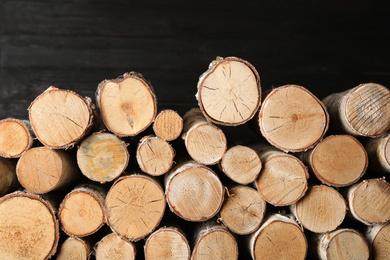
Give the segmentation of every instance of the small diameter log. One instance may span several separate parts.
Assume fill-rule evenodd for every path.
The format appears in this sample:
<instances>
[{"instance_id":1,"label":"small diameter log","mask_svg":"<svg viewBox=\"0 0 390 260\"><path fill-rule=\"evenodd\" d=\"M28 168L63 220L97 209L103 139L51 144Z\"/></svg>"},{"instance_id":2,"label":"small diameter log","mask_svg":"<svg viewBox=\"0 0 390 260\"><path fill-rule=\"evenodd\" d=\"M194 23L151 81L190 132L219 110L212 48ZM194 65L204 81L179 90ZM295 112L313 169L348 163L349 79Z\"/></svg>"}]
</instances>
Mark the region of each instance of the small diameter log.
<instances>
[{"instance_id":1,"label":"small diameter log","mask_svg":"<svg viewBox=\"0 0 390 260\"><path fill-rule=\"evenodd\" d=\"M0 157L0 196L2 196L18 187L18 182L16 174L16 166L15 162L9 159L3 158Z\"/></svg>"},{"instance_id":2,"label":"small diameter log","mask_svg":"<svg viewBox=\"0 0 390 260\"><path fill-rule=\"evenodd\" d=\"M68 235L72 237L84 237L93 234L101 228L106 221L106 214L104 206L105 192L100 187L93 185L84 185L76 188L66 195L60 205L58 214L62 230Z\"/></svg>"},{"instance_id":3,"label":"small diameter log","mask_svg":"<svg viewBox=\"0 0 390 260\"><path fill-rule=\"evenodd\" d=\"M55 216L55 212L50 204L37 195L29 193L19 192L15 192L0 198L0 225L0 255L2 259L48 259L56 253L59 236L59 226L58 221Z\"/></svg>"},{"instance_id":4,"label":"small diameter log","mask_svg":"<svg viewBox=\"0 0 390 260\"><path fill-rule=\"evenodd\" d=\"M196 222L208 220L218 213L222 205L224 198L224 189L222 184L217 175L209 168L192 161L187 161L178 164L165 178L165 191L168 205L173 213L186 220Z\"/></svg>"},{"instance_id":5,"label":"small diameter log","mask_svg":"<svg viewBox=\"0 0 390 260\"><path fill-rule=\"evenodd\" d=\"M140 73L130 72L116 79L110 80L105 80L98 85L96 93L96 97L97 103L100 109L101 116L105 125L108 129L119 137L134 136L145 130L150 125L151 125L156 116L157 110L157 101L151 85Z\"/></svg>"},{"instance_id":6,"label":"small diameter log","mask_svg":"<svg viewBox=\"0 0 390 260\"><path fill-rule=\"evenodd\" d=\"M89 243L86 242L86 241L79 238L73 237L68 237L60 247L56 257L57 260L67 260L71 259L80 260L86 260L90 259L90 257L92 249Z\"/></svg>"},{"instance_id":7,"label":"small diameter log","mask_svg":"<svg viewBox=\"0 0 390 260\"><path fill-rule=\"evenodd\" d=\"M313 147L322 139L328 128L329 118L326 108L314 95L302 86L294 85L286 85L274 89L267 95L261 107L258 119L258 123L262 134L271 144L284 151L299 152L307 150Z\"/></svg>"},{"instance_id":8,"label":"small diameter log","mask_svg":"<svg viewBox=\"0 0 390 260\"><path fill-rule=\"evenodd\" d=\"M131 175L119 178L111 187L107 195L105 203L108 217L108 225L118 234L132 241L137 241L145 237L149 234L159 225L165 210L166 204L164 192L161 186L154 180L150 177L141 175Z\"/></svg>"},{"instance_id":9,"label":"small diameter log","mask_svg":"<svg viewBox=\"0 0 390 260\"><path fill-rule=\"evenodd\" d=\"M251 147L260 154L259 155L262 162L262 169L258 177L254 183L261 196L269 203L275 206L285 206L290 205L296 202L305 195L308 187L307 178L308 180L309 175L305 166L299 159L291 155L285 153L269 145L258 144Z\"/></svg>"},{"instance_id":10,"label":"small diameter log","mask_svg":"<svg viewBox=\"0 0 390 260\"><path fill-rule=\"evenodd\" d=\"M185 236L182 232L175 228L171 227L164 227L157 230L150 235L146 241L144 248L145 255L145 259L147 260L162 259L166 260L181 259L190 259L190 247L188 242Z\"/></svg>"},{"instance_id":11,"label":"small diameter log","mask_svg":"<svg viewBox=\"0 0 390 260\"><path fill-rule=\"evenodd\" d=\"M76 180L78 175L77 165L74 159L67 152L60 150L56 150L46 147L36 147L30 149L23 154L18 161L16 168L17 177L20 183L24 188L33 193L42 194L62 188Z\"/></svg>"},{"instance_id":12,"label":"small diameter log","mask_svg":"<svg viewBox=\"0 0 390 260\"><path fill-rule=\"evenodd\" d=\"M261 161L258 155L254 150L249 147L241 145L235 145L227 150L223 156L219 164L220 169L232 180L240 184L246 185L253 182L259 174L262 167Z\"/></svg>"},{"instance_id":13,"label":"small diameter log","mask_svg":"<svg viewBox=\"0 0 390 260\"><path fill-rule=\"evenodd\" d=\"M33 133L30 122L26 120L20 120L9 118L0 121L0 156L8 158L16 158L20 157L22 153L32 147L35 135Z\"/></svg>"},{"instance_id":14,"label":"small diameter log","mask_svg":"<svg viewBox=\"0 0 390 260\"><path fill-rule=\"evenodd\" d=\"M255 189L247 186L237 186L229 190L228 196L225 200L220 211L218 220L222 222L229 230L236 234L241 235L246 235L254 232L259 228L264 216L266 209L266 202Z\"/></svg>"},{"instance_id":15,"label":"small diameter log","mask_svg":"<svg viewBox=\"0 0 390 260\"><path fill-rule=\"evenodd\" d=\"M302 229L292 218L278 214L270 215L256 232L249 236L248 243L252 258L256 260L273 260L286 259L293 260L306 259L308 247L307 241Z\"/></svg>"},{"instance_id":16,"label":"small diameter log","mask_svg":"<svg viewBox=\"0 0 390 260\"><path fill-rule=\"evenodd\" d=\"M364 144L367 152L370 164L370 168L372 165L372 168L378 171L383 172L389 173L390 171L390 134L386 134L388 135L380 136L382 137L373 138L369 140Z\"/></svg>"},{"instance_id":17,"label":"small diameter log","mask_svg":"<svg viewBox=\"0 0 390 260\"><path fill-rule=\"evenodd\" d=\"M165 109L160 112L156 117L153 124L153 130L156 136L157 136L167 141L172 141L178 138L182 132L183 128L183 120L181 116L175 111L169 109Z\"/></svg>"},{"instance_id":18,"label":"small diameter log","mask_svg":"<svg viewBox=\"0 0 390 260\"><path fill-rule=\"evenodd\" d=\"M390 184L382 179L367 179L355 184L348 189L347 195L351 216L355 219L367 225L378 224L382 224L390 220L390 207L388 206L390 203Z\"/></svg>"},{"instance_id":19,"label":"small diameter log","mask_svg":"<svg viewBox=\"0 0 390 260\"><path fill-rule=\"evenodd\" d=\"M208 165L212 165L218 163L221 159L227 148L227 143L225 135L222 130L209 122L207 120L203 115L199 108L194 108L185 113L184 118L184 123L183 134L182 136L184 140L186 148L190 156L196 161L202 164Z\"/></svg>"},{"instance_id":20,"label":"small diameter log","mask_svg":"<svg viewBox=\"0 0 390 260\"><path fill-rule=\"evenodd\" d=\"M376 225L368 227L366 234L366 238L369 243L371 246L372 259L379 260L385 260L390 259L390 223L380 225Z\"/></svg>"},{"instance_id":21,"label":"small diameter log","mask_svg":"<svg viewBox=\"0 0 390 260\"><path fill-rule=\"evenodd\" d=\"M327 107L331 117L331 124L334 129L345 133L357 136L377 137L387 132L390 128L390 124L387 123L390 121L390 90L383 86L375 83L366 83L340 93L335 93L330 95L323 100L324 105Z\"/></svg>"},{"instance_id":22,"label":"small diameter log","mask_svg":"<svg viewBox=\"0 0 390 260\"><path fill-rule=\"evenodd\" d=\"M258 73L254 67L248 62L239 58L233 57L229 57L225 58L217 57L217 59L211 63L208 70L200 76L199 81L197 86L198 90L197 97L199 105L206 118L216 124L236 126L245 123L255 115L259 108L261 101L261 92L260 79Z\"/></svg>"},{"instance_id":23,"label":"small diameter log","mask_svg":"<svg viewBox=\"0 0 390 260\"><path fill-rule=\"evenodd\" d=\"M324 139L314 148L306 152L302 155L303 161L308 165L311 172L323 183L331 186L340 187L349 186L356 182L365 174L368 164L368 159L367 154L362 144L355 138L349 135L332 135Z\"/></svg>"},{"instance_id":24,"label":"small diameter log","mask_svg":"<svg viewBox=\"0 0 390 260\"><path fill-rule=\"evenodd\" d=\"M102 183L111 181L120 176L125 170L128 165L129 159L129 155L126 144L120 139L113 134L101 132L97 132L85 139L81 144L77 151L77 162L81 171L88 179Z\"/></svg>"},{"instance_id":25,"label":"small diameter log","mask_svg":"<svg viewBox=\"0 0 390 260\"><path fill-rule=\"evenodd\" d=\"M54 87L49 87L46 91L37 97L31 104L29 108L29 118L37 139L46 146L53 148L67 148L72 147L87 134L92 125L92 111L90 101L83 98L74 92L67 90L61 90Z\"/></svg>"},{"instance_id":26,"label":"small diameter log","mask_svg":"<svg viewBox=\"0 0 390 260\"><path fill-rule=\"evenodd\" d=\"M162 175L168 171L172 167L173 161L175 154L173 149L169 143L163 139L155 136L144 136L138 144L136 152L136 158L139 166L141 170L153 176L158 176Z\"/></svg>"},{"instance_id":27,"label":"small diameter log","mask_svg":"<svg viewBox=\"0 0 390 260\"><path fill-rule=\"evenodd\" d=\"M341 194L333 188L323 185L318 185L310 188L302 199L289 207L291 211L303 227L315 233L323 233L335 230L343 221L346 215L346 203Z\"/></svg>"},{"instance_id":28,"label":"small diameter log","mask_svg":"<svg viewBox=\"0 0 390 260\"><path fill-rule=\"evenodd\" d=\"M111 233L102 238L98 243L95 249L96 260L134 260L136 257L136 249L133 243L124 239L117 235L113 233Z\"/></svg>"}]
</instances>

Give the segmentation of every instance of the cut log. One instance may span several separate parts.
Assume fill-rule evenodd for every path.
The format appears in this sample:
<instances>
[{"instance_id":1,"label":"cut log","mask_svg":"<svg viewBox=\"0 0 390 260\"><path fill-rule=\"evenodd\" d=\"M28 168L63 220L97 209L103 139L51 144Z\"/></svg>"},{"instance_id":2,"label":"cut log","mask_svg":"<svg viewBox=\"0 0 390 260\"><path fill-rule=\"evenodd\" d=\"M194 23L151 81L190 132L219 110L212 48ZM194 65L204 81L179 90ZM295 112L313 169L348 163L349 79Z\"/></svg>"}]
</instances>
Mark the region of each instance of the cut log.
<instances>
[{"instance_id":1,"label":"cut log","mask_svg":"<svg viewBox=\"0 0 390 260\"><path fill-rule=\"evenodd\" d=\"M59 237L59 226L58 221L55 216L55 212L49 202L34 194L21 192L15 192L0 198L0 225L0 255L2 259L48 259L56 253Z\"/></svg>"},{"instance_id":2,"label":"cut log","mask_svg":"<svg viewBox=\"0 0 390 260\"><path fill-rule=\"evenodd\" d=\"M141 170L153 176L159 176L164 174L172 167L173 161L175 154L173 149L169 143L163 139L155 136L144 136L140 141L137 146L136 157L139 167L140 165Z\"/></svg>"},{"instance_id":3,"label":"cut log","mask_svg":"<svg viewBox=\"0 0 390 260\"><path fill-rule=\"evenodd\" d=\"M324 139L314 148L302 154L303 161L308 165L311 172L323 183L331 186L340 187L349 186L356 182L365 174L368 164L368 159L367 154L362 144L355 138L349 135L332 135Z\"/></svg>"},{"instance_id":4,"label":"cut log","mask_svg":"<svg viewBox=\"0 0 390 260\"><path fill-rule=\"evenodd\" d=\"M268 142L280 149L284 151L299 152L307 150L315 146L323 137L328 129L329 117L325 106L310 92L302 86L294 85L286 85L274 89L267 95L261 107L258 119L258 123L261 132Z\"/></svg>"},{"instance_id":5,"label":"cut log","mask_svg":"<svg viewBox=\"0 0 390 260\"><path fill-rule=\"evenodd\" d=\"M198 84L198 90L197 97L199 105L206 118L216 124L236 126L245 123L255 115L259 108L261 101L261 92L260 79L258 73L254 67L248 62L239 58L233 57L229 57L225 58L217 57L217 59L211 63L208 70L200 76Z\"/></svg>"},{"instance_id":6,"label":"cut log","mask_svg":"<svg viewBox=\"0 0 390 260\"><path fill-rule=\"evenodd\" d=\"M31 148L33 144L33 140L35 136L32 130L30 122L26 120L19 120L11 118L0 120L0 156L8 158L16 158L20 157L22 153Z\"/></svg>"},{"instance_id":7,"label":"cut log","mask_svg":"<svg viewBox=\"0 0 390 260\"><path fill-rule=\"evenodd\" d=\"M166 110L163 110L157 115L153 124L153 130L156 136L157 136L167 141L172 141L178 138L182 132L183 128L183 120L182 118L176 111L168 109L164 109Z\"/></svg>"},{"instance_id":8,"label":"cut log","mask_svg":"<svg viewBox=\"0 0 390 260\"><path fill-rule=\"evenodd\" d=\"M95 249L96 260L134 260L136 257L136 249L133 243L122 238L114 233L111 233L102 238L98 243Z\"/></svg>"},{"instance_id":9,"label":"cut log","mask_svg":"<svg viewBox=\"0 0 390 260\"><path fill-rule=\"evenodd\" d=\"M372 165L372 169L377 170L375 171L390 173L390 134L388 134L383 136L375 138L369 139L364 145L366 149L368 156L370 164L370 168Z\"/></svg>"},{"instance_id":10,"label":"cut log","mask_svg":"<svg viewBox=\"0 0 390 260\"><path fill-rule=\"evenodd\" d=\"M390 128L390 124L387 123L390 121L390 90L383 86L375 83L367 83L365 84L361 84L356 87L340 93L335 93L328 96L323 100L324 105L326 106L331 116L331 125L336 131L357 136L377 137L387 132Z\"/></svg>"},{"instance_id":11,"label":"cut log","mask_svg":"<svg viewBox=\"0 0 390 260\"><path fill-rule=\"evenodd\" d=\"M236 186L236 187L229 189L228 197L225 200L219 213L220 217L218 220L220 221L232 232L239 235L246 235L252 233L258 229L262 221L266 211L266 202L255 189L247 186Z\"/></svg>"},{"instance_id":12,"label":"cut log","mask_svg":"<svg viewBox=\"0 0 390 260\"><path fill-rule=\"evenodd\" d=\"M165 210L166 204L164 192L161 186L154 180L150 177L141 175L131 175L119 178L111 187L107 195L105 202L108 218L108 224L114 232L132 241L137 241L145 237L149 234L159 225Z\"/></svg>"},{"instance_id":13,"label":"cut log","mask_svg":"<svg viewBox=\"0 0 390 260\"><path fill-rule=\"evenodd\" d=\"M186 161L180 163L166 175L165 182L165 191L168 205L173 213L186 220L196 222L208 220L218 213L222 205L224 198L224 189L222 184L217 175L209 168L193 161Z\"/></svg>"},{"instance_id":14,"label":"cut log","mask_svg":"<svg viewBox=\"0 0 390 260\"><path fill-rule=\"evenodd\" d=\"M87 134L92 125L92 110L90 104L90 100L83 99L80 95L68 90L61 90L54 87L49 87L46 91L37 97L31 104L29 108L29 117L31 124L36 136L43 145L53 148L67 148L72 147Z\"/></svg>"},{"instance_id":15,"label":"cut log","mask_svg":"<svg viewBox=\"0 0 390 260\"><path fill-rule=\"evenodd\" d=\"M104 124L108 129L119 137L134 136L145 130L150 125L151 125L156 116L157 110L157 101L151 85L140 73L130 72L116 79L110 80L105 80L98 85L96 93L96 98Z\"/></svg>"},{"instance_id":16,"label":"cut log","mask_svg":"<svg viewBox=\"0 0 390 260\"><path fill-rule=\"evenodd\" d=\"M367 240L371 246L372 259L379 260L385 260L390 259L390 223L386 223L386 224L370 226L367 230L366 235Z\"/></svg>"},{"instance_id":17,"label":"cut log","mask_svg":"<svg viewBox=\"0 0 390 260\"><path fill-rule=\"evenodd\" d=\"M78 260L89 260L90 258L91 252L92 250L91 245L84 240L74 237L68 237L60 247L56 257L57 260L67 260L71 259Z\"/></svg>"},{"instance_id":18,"label":"cut log","mask_svg":"<svg viewBox=\"0 0 390 260\"><path fill-rule=\"evenodd\" d=\"M390 202L390 184L382 179L367 179L355 184L349 188L347 194L350 211L352 217L357 220L367 225L377 224L381 224L385 223L390 220L390 207L388 206Z\"/></svg>"},{"instance_id":19,"label":"cut log","mask_svg":"<svg viewBox=\"0 0 390 260\"><path fill-rule=\"evenodd\" d=\"M187 150L190 156L196 161L202 164L208 165L212 165L218 163L221 159L227 148L227 143L225 135L222 130L209 122L207 120L203 115L199 108L194 108L185 113L183 118L184 122L183 133L183 137L185 144Z\"/></svg>"},{"instance_id":20,"label":"cut log","mask_svg":"<svg viewBox=\"0 0 390 260\"><path fill-rule=\"evenodd\" d=\"M0 157L0 196L2 196L16 189L19 185L16 174L16 163L13 161L9 159L3 158Z\"/></svg>"},{"instance_id":21,"label":"cut log","mask_svg":"<svg viewBox=\"0 0 390 260\"><path fill-rule=\"evenodd\" d=\"M56 150L46 147L36 147L30 149L23 154L18 161L16 168L17 177L20 183L24 188L33 193L42 194L65 187L78 178L77 164L70 154L60 150Z\"/></svg>"},{"instance_id":22,"label":"cut log","mask_svg":"<svg viewBox=\"0 0 390 260\"><path fill-rule=\"evenodd\" d=\"M305 195L308 187L307 178L308 180L309 175L305 166L299 159L291 155L285 153L271 146L262 144L258 144L251 147L260 154L259 155L263 165L260 173L254 184L264 199L269 203L275 206L285 206L290 205L296 202Z\"/></svg>"},{"instance_id":23,"label":"cut log","mask_svg":"<svg viewBox=\"0 0 390 260\"><path fill-rule=\"evenodd\" d=\"M235 145L227 150L223 156L219 164L220 169L232 180L240 184L246 185L255 181L260 172L262 165L261 161L258 155L254 150L249 147L241 145Z\"/></svg>"},{"instance_id":24,"label":"cut log","mask_svg":"<svg viewBox=\"0 0 390 260\"><path fill-rule=\"evenodd\" d=\"M303 227L315 233L321 233L330 232L336 229L343 221L346 215L346 202L340 193L333 188L323 185L318 185L310 188L303 198L296 203L290 206L291 211Z\"/></svg>"},{"instance_id":25,"label":"cut log","mask_svg":"<svg viewBox=\"0 0 390 260\"><path fill-rule=\"evenodd\" d=\"M190 259L190 247L188 242L184 234L176 228L170 227L164 227L157 230L150 235L146 241L144 246L145 258L147 260L162 259L166 260L183 259Z\"/></svg>"},{"instance_id":26,"label":"cut log","mask_svg":"<svg viewBox=\"0 0 390 260\"><path fill-rule=\"evenodd\" d=\"M69 193L65 197L61 203L59 208L58 215L61 225L62 230L68 235L72 237L84 237L93 234L101 228L106 221L106 212L104 206L105 192L101 187L94 185L84 185L75 188Z\"/></svg>"},{"instance_id":27,"label":"cut log","mask_svg":"<svg viewBox=\"0 0 390 260\"><path fill-rule=\"evenodd\" d=\"M293 260L306 259L308 247L307 241L302 229L292 218L278 214L273 214L268 217L256 232L249 236L248 243L252 258L256 260L266 260L264 259L273 260L286 259Z\"/></svg>"},{"instance_id":28,"label":"cut log","mask_svg":"<svg viewBox=\"0 0 390 260\"><path fill-rule=\"evenodd\" d=\"M97 132L85 139L81 144L77 151L77 163L82 173L91 180L103 183L111 181L120 176L125 170L128 165L129 159L129 155L126 144L120 139L113 134L101 132Z\"/></svg>"}]
</instances>

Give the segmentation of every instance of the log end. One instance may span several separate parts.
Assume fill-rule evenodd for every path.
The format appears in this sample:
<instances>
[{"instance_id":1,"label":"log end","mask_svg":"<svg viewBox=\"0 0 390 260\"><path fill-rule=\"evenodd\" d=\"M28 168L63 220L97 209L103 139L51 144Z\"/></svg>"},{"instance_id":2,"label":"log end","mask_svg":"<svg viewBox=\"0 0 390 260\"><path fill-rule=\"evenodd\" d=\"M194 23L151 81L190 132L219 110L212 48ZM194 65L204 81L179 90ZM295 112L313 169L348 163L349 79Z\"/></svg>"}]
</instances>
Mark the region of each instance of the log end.
<instances>
[{"instance_id":1,"label":"log end","mask_svg":"<svg viewBox=\"0 0 390 260\"><path fill-rule=\"evenodd\" d=\"M136 258L136 248L133 243L128 241L113 233L111 233L102 238L98 243L95 250L96 255L96 259L105 260L122 260L125 255L126 259L133 260Z\"/></svg>"},{"instance_id":2,"label":"log end","mask_svg":"<svg viewBox=\"0 0 390 260\"><path fill-rule=\"evenodd\" d=\"M176 112L173 110L165 109L167 110L163 110L157 115L153 124L153 128L155 135L167 141L172 141L178 138L180 135L183 129L183 120L181 116Z\"/></svg>"},{"instance_id":3,"label":"log end","mask_svg":"<svg viewBox=\"0 0 390 260\"><path fill-rule=\"evenodd\" d=\"M15 119L5 119L0 121L0 156L8 158L16 158L20 157L22 153L29 149L33 143L33 137L28 127L23 121Z\"/></svg>"}]
</instances>

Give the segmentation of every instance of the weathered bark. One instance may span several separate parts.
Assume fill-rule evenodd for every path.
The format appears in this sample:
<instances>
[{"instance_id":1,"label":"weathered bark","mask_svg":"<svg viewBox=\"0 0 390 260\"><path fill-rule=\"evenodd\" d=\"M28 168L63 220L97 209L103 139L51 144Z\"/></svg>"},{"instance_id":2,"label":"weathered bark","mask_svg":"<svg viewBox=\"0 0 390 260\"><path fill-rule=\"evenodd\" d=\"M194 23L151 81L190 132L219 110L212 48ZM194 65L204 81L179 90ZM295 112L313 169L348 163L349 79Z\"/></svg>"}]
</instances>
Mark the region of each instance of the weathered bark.
<instances>
[{"instance_id":1,"label":"weathered bark","mask_svg":"<svg viewBox=\"0 0 390 260\"><path fill-rule=\"evenodd\" d=\"M16 158L20 157L22 153L32 147L35 136L32 130L30 122L26 120L19 120L11 118L0 120L0 156L8 158Z\"/></svg>"},{"instance_id":2,"label":"weathered bark","mask_svg":"<svg viewBox=\"0 0 390 260\"><path fill-rule=\"evenodd\" d=\"M153 130L156 136L157 136L167 141L172 141L178 138L180 135L183 129L183 120L182 118L176 111L168 109L167 109L160 111L156 117L153 124Z\"/></svg>"},{"instance_id":3,"label":"weathered bark","mask_svg":"<svg viewBox=\"0 0 390 260\"><path fill-rule=\"evenodd\" d=\"M111 233L102 238L97 244L95 250L96 260L124 260L122 259L130 260L134 260L136 257L136 249L133 243L122 238L118 235L114 233Z\"/></svg>"}]
</instances>

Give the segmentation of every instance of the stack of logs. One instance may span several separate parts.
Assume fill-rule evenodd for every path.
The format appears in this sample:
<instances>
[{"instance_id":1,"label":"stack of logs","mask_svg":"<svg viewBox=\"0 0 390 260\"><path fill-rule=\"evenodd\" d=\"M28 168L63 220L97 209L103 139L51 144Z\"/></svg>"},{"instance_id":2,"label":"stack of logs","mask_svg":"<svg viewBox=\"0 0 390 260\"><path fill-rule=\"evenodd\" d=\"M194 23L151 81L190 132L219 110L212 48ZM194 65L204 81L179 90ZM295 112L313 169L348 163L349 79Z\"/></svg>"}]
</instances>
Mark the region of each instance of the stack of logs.
<instances>
[{"instance_id":1,"label":"stack of logs","mask_svg":"<svg viewBox=\"0 0 390 260\"><path fill-rule=\"evenodd\" d=\"M386 87L374 83L362 84L341 93L332 94L321 101L305 88L297 85L285 85L262 93L259 74L249 62L236 57L216 58L199 78L197 93L199 108L193 108L181 116L173 110L158 110L156 97L150 83L139 73L131 72L113 80L105 80L98 85L95 103L71 91L50 87L33 101L29 109L29 121L5 119L0 122L0 259L79 259L249 259L390 259L390 185L382 176L390 172L390 92ZM238 144L228 141L220 125L233 127L245 124L259 133L258 143L246 143L245 135Z\"/></svg>"}]
</instances>

